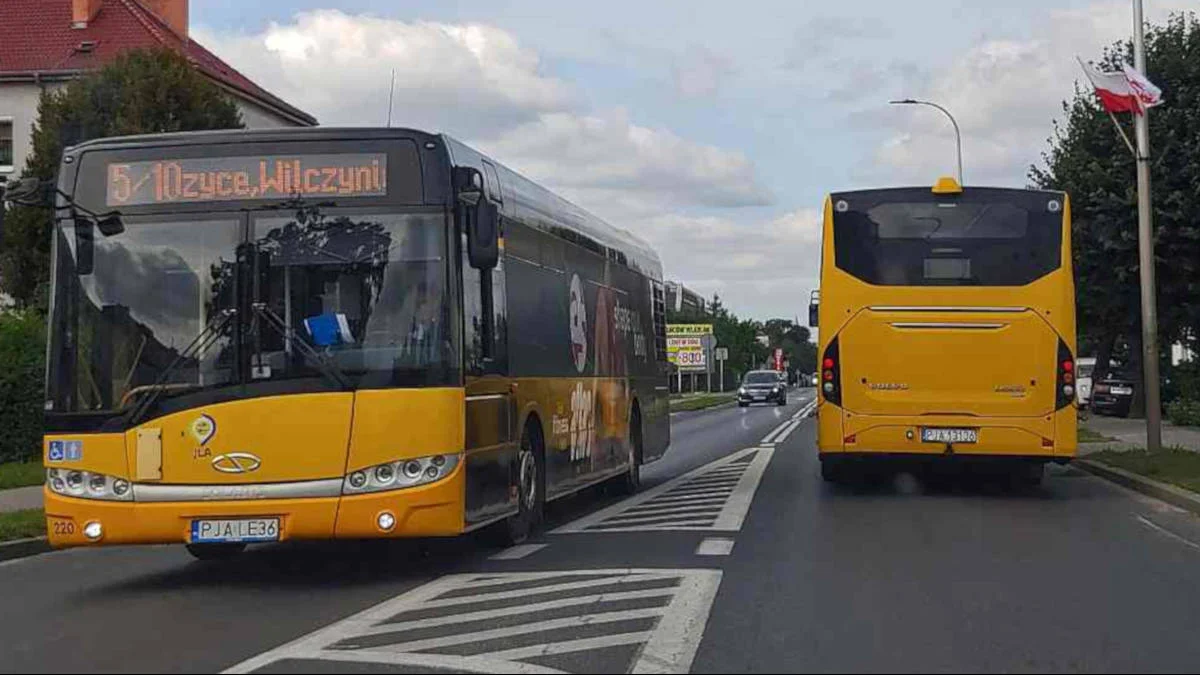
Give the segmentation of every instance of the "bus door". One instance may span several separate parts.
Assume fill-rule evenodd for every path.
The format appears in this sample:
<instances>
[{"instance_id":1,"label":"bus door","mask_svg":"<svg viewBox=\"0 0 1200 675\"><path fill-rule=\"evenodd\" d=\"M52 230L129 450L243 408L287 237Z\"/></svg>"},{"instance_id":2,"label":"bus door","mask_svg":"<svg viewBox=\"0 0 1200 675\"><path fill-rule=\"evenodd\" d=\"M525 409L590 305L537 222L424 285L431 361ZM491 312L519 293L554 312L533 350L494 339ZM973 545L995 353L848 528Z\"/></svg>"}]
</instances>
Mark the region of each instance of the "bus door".
<instances>
[{"instance_id":1,"label":"bus door","mask_svg":"<svg viewBox=\"0 0 1200 675\"><path fill-rule=\"evenodd\" d=\"M516 429L515 393L508 366L505 268L503 253L495 267L489 270L480 270L471 266L467 259L466 238L463 234L461 251L466 409L465 450L467 457L466 519L468 526L487 522L511 512L516 508L514 470L519 433Z\"/></svg>"}]
</instances>

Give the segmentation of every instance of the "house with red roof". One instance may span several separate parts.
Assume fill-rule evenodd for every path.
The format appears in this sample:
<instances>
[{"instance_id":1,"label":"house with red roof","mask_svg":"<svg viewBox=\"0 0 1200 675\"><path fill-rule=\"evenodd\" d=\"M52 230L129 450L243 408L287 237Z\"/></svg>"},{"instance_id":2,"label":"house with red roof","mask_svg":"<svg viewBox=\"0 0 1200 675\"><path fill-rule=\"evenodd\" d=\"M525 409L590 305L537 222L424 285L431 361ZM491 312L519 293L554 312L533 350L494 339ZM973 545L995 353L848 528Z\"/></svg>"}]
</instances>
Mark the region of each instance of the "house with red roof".
<instances>
[{"instance_id":1,"label":"house with red roof","mask_svg":"<svg viewBox=\"0 0 1200 675\"><path fill-rule=\"evenodd\" d=\"M0 0L0 181L18 177L31 147L31 128L36 118L38 98L43 89L58 87L85 72L102 66L124 50L143 47L165 47L183 54L198 71L227 93L236 103L248 128L317 125L316 118L265 90L189 37L189 0Z\"/></svg>"}]
</instances>

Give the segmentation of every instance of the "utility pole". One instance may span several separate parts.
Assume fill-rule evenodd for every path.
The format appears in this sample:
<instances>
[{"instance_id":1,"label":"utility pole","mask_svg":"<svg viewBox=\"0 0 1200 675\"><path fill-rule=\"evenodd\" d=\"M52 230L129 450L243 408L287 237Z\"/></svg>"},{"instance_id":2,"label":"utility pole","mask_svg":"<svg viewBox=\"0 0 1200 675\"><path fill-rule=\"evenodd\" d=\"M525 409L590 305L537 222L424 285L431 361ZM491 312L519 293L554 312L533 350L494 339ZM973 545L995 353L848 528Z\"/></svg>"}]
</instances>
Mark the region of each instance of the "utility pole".
<instances>
[{"instance_id":1,"label":"utility pole","mask_svg":"<svg viewBox=\"0 0 1200 675\"><path fill-rule=\"evenodd\" d=\"M1150 159L1148 117L1148 107L1142 106L1139 114L1134 114L1137 154L1138 220L1139 262L1142 333L1142 347L1148 451L1155 452L1161 449L1161 405L1157 324L1154 240L1151 205ZM1134 67L1139 73L1146 74L1143 12L1141 0L1133 0L1134 22Z\"/></svg>"}]
</instances>

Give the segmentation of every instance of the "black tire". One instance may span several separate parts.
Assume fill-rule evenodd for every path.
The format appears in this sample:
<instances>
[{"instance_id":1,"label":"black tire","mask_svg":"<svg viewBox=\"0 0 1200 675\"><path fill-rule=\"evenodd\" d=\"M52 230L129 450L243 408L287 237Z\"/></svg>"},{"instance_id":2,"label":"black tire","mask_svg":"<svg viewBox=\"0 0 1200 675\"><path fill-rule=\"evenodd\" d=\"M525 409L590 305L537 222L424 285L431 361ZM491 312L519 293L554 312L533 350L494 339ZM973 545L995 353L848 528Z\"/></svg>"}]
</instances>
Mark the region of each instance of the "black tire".
<instances>
[{"instance_id":1,"label":"black tire","mask_svg":"<svg viewBox=\"0 0 1200 675\"><path fill-rule=\"evenodd\" d=\"M779 400L777 404L779 406L786 406L787 404L787 398L788 397L784 396L779 399Z\"/></svg>"},{"instance_id":2,"label":"black tire","mask_svg":"<svg viewBox=\"0 0 1200 675\"><path fill-rule=\"evenodd\" d=\"M748 402L738 401L738 406L743 408L748 407L749 403Z\"/></svg>"},{"instance_id":3,"label":"black tire","mask_svg":"<svg viewBox=\"0 0 1200 675\"><path fill-rule=\"evenodd\" d=\"M241 554L246 548L246 544L242 543L217 543L213 544L187 544L185 547L190 554L198 560L205 561L217 561L228 560Z\"/></svg>"},{"instance_id":4,"label":"black tire","mask_svg":"<svg viewBox=\"0 0 1200 675\"><path fill-rule=\"evenodd\" d=\"M640 411L635 407L631 415L629 430L629 459L630 465L627 472L613 480L613 484L619 494L626 495L634 495L640 488L640 468L643 456L642 452L643 444Z\"/></svg>"},{"instance_id":5,"label":"black tire","mask_svg":"<svg viewBox=\"0 0 1200 675\"><path fill-rule=\"evenodd\" d=\"M527 423L521 439L517 463L518 513L507 519L502 530L504 542L509 545L521 543L537 532L543 520L545 499L545 462L540 430L536 422L532 420Z\"/></svg>"}]
</instances>

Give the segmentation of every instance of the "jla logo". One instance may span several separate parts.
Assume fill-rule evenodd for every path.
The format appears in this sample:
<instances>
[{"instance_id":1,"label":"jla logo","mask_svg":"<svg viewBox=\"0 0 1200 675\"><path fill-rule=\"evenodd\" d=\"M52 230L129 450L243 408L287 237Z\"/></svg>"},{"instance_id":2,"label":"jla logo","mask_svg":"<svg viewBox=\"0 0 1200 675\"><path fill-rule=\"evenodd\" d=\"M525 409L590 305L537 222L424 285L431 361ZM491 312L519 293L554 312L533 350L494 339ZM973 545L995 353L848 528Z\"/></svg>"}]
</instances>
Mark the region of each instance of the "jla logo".
<instances>
[{"instance_id":1,"label":"jla logo","mask_svg":"<svg viewBox=\"0 0 1200 675\"><path fill-rule=\"evenodd\" d=\"M584 383L578 382L571 396L570 436L571 462L587 460L590 456L592 443L595 433L594 391L584 388Z\"/></svg>"}]
</instances>

